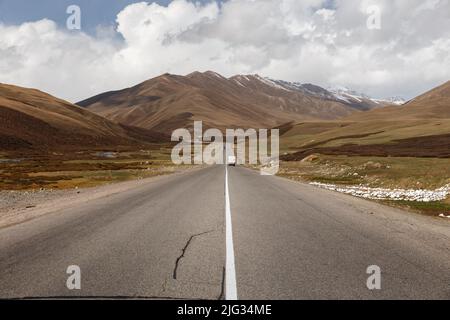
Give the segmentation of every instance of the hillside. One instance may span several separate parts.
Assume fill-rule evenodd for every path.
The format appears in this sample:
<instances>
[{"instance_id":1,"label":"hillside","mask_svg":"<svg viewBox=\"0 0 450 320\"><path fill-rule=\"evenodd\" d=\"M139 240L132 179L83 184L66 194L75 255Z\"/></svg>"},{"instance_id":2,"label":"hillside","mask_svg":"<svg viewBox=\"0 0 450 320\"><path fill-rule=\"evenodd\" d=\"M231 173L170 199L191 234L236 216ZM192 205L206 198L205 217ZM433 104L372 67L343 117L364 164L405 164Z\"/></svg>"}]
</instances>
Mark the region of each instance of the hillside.
<instances>
[{"instance_id":1,"label":"hillside","mask_svg":"<svg viewBox=\"0 0 450 320\"><path fill-rule=\"evenodd\" d=\"M338 121L296 123L283 127L282 144L283 151L290 153L297 151L295 155L288 156L284 159L301 159L314 153L376 156L407 156L430 157L450 157L450 82L447 83L417 97L402 106L388 107L355 114Z\"/></svg>"},{"instance_id":2,"label":"hillside","mask_svg":"<svg viewBox=\"0 0 450 320\"><path fill-rule=\"evenodd\" d=\"M168 133L177 128L184 127L190 128L195 120L203 120L206 127L214 127L219 129L240 127L245 128L270 128L291 121L333 120L387 104L367 100L353 99L341 99L332 93L320 87L308 84L291 83L263 78L257 75L237 76L226 78L214 72L208 71L203 73L195 72L185 76L166 74L149 80L130 88L101 94L77 103L77 104L90 110L115 122Z\"/></svg>"},{"instance_id":3,"label":"hillside","mask_svg":"<svg viewBox=\"0 0 450 320\"><path fill-rule=\"evenodd\" d=\"M377 120L382 121L390 119L401 120L417 120L440 119L450 119L450 80L444 84L425 93L400 106L392 106L377 110L374 110L366 114L354 114L347 118L347 120L356 121L373 121Z\"/></svg>"},{"instance_id":4,"label":"hillside","mask_svg":"<svg viewBox=\"0 0 450 320\"><path fill-rule=\"evenodd\" d=\"M24 88L12 85L0 84L0 150L14 151L31 149L41 152L58 149L75 150L94 148L136 147L161 140L162 136L149 131L117 124L89 111L37 90Z\"/></svg>"}]
</instances>

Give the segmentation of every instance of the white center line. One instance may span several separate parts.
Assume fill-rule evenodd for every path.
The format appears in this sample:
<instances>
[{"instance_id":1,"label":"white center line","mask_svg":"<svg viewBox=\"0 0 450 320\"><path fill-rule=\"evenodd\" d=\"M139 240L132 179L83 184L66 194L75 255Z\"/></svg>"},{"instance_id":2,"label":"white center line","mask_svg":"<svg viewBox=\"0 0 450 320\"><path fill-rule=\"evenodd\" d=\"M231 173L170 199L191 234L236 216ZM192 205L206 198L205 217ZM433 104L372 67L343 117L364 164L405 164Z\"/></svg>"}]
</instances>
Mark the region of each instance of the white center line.
<instances>
[{"instance_id":1,"label":"white center line","mask_svg":"<svg viewBox=\"0 0 450 320\"><path fill-rule=\"evenodd\" d=\"M235 260L233 240L232 225L231 213L230 206L229 189L228 184L228 166L229 165L225 164L226 169L225 178L225 204L226 226L226 263L225 296L226 300L238 300L237 293L236 281Z\"/></svg>"}]
</instances>

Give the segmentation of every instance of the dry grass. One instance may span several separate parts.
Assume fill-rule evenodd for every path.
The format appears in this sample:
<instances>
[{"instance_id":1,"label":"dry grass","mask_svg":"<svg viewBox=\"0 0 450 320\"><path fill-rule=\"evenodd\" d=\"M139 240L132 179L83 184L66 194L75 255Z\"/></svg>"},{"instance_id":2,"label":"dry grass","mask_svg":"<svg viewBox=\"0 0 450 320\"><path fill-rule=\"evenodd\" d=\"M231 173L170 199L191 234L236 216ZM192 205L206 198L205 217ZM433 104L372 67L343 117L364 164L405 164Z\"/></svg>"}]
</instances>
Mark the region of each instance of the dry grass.
<instances>
[{"instance_id":1,"label":"dry grass","mask_svg":"<svg viewBox=\"0 0 450 320\"><path fill-rule=\"evenodd\" d=\"M420 213L431 216L437 216L441 214L450 215L450 199L443 201L429 202L407 201L379 201L384 204L385 204L402 209L406 209L415 212Z\"/></svg>"},{"instance_id":2,"label":"dry grass","mask_svg":"<svg viewBox=\"0 0 450 320\"><path fill-rule=\"evenodd\" d=\"M317 154L310 156L303 161L289 162L282 162L279 175L294 180L308 182L319 182L340 185L362 185L392 189L427 189L434 190L450 183L450 159L422 158L371 157L326 156ZM450 198L444 201L424 203L420 202L398 201L383 201L383 203L427 214L434 215L446 212L450 214Z\"/></svg>"},{"instance_id":3,"label":"dry grass","mask_svg":"<svg viewBox=\"0 0 450 320\"><path fill-rule=\"evenodd\" d=\"M396 140L425 136L441 135L450 133L450 119L435 120L385 121L342 122L337 121L329 122L314 122L297 124L281 136L281 152L293 152L310 146L333 147L349 144L365 145L376 144L388 144Z\"/></svg>"},{"instance_id":4,"label":"dry grass","mask_svg":"<svg viewBox=\"0 0 450 320\"><path fill-rule=\"evenodd\" d=\"M20 159L12 159L0 161L0 190L23 190L44 188L49 189L65 189L79 187L90 187L129 180L144 178L171 173L178 169L170 160L170 150L166 149L150 150L138 152L127 152L115 154L115 158L103 158L94 153L87 152L71 154L58 154Z\"/></svg>"},{"instance_id":5,"label":"dry grass","mask_svg":"<svg viewBox=\"0 0 450 320\"><path fill-rule=\"evenodd\" d=\"M325 156L327 155L312 155L303 161L289 162L282 162L280 174L284 176L292 176L305 181L327 182L341 184L363 184L372 187L395 188L434 189L450 183L450 159L422 158L371 157Z\"/></svg>"}]
</instances>

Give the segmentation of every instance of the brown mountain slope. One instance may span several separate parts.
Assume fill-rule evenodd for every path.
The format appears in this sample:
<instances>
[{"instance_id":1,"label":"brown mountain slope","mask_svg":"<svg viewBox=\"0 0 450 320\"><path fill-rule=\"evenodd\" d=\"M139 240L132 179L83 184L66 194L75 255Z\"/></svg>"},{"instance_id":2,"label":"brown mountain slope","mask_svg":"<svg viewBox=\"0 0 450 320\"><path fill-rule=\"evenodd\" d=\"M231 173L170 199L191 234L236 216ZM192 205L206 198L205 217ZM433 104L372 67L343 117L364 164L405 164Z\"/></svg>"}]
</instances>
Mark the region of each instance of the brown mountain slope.
<instances>
[{"instance_id":1,"label":"brown mountain slope","mask_svg":"<svg viewBox=\"0 0 450 320\"><path fill-rule=\"evenodd\" d=\"M265 128L272 127L291 121L320 120L329 120L347 116L358 111L355 107L331 98L324 98L320 95L301 88L290 87L255 75L247 76L236 76L228 79L216 73L210 71L203 73L197 72L184 76L166 74L149 80L130 88L118 91L104 93L80 102L77 104L116 122L169 133L176 128L185 127L190 128L195 120L203 120L205 127L214 127L219 129L241 127Z\"/></svg>"},{"instance_id":2,"label":"brown mountain slope","mask_svg":"<svg viewBox=\"0 0 450 320\"><path fill-rule=\"evenodd\" d=\"M114 147L136 147L150 142L159 140L161 136L144 130L119 125L77 106L37 90L23 88L11 85L0 84L0 150L16 151L26 149L32 149L38 151L42 151L59 149L76 150L91 148Z\"/></svg>"},{"instance_id":3,"label":"brown mountain slope","mask_svg":"<svg viewBox=\"0 0 450 320\"><path fill-rule=\"evenodd\" d=\"M286 160L293 159L301 159L313 153L354 155L375 156L402 156L425 157L450 157L450 81L412 100L403 106L389 107L353 115L342 120L316 123L300 123L286 127L281 137L283 151L288 152L299 151L293 155L285 157Z\"/></svg>"},{"instance_id":4,"label":"brown mountain slope","mask_svg":"<svg viewBox=\"0 0 450 320\"><path fill-rule=\"evenodd\" d=\"M353 114L345 120L356 121L379 121L402 120L418 120L441 119L450 119L450 81L446 82L446 83L423 94L401 106L393 106L367 112L363 114Z\"/></svg>"}]
</instances>

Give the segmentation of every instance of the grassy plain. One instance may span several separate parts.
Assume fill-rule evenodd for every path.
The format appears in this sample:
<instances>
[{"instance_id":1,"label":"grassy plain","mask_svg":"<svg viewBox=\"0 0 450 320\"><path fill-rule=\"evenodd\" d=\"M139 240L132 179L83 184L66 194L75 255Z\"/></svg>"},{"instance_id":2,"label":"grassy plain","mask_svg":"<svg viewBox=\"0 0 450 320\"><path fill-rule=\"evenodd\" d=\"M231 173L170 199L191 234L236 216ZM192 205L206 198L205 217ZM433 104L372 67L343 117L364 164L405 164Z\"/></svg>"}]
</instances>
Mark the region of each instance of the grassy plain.
<instances>
[{"instance_id":1,"label":"grassy plain","mask_svg":"<svg viewBox=\"0 0 450 320\"><path fill-rule=\"evenodd\" d=\"M375 188L398 189L422 189L435 190L450 183L450 159L424 158L400 157L365 157L324 155L316 154L308 157L301 161L282 162L279 175L297 181L326 183L340 185L362 185ZM389 205L396 206L431 215L438 215L442 213L450 215L450 198L446 200L426 203L411 201L382 201Z\"/></svg>"},{"instance_id":2,"label":"grassy plain","mask_svg":"<svg viewBox=\"0 0 450 320\"><path fill-rule=\"evenodd\" d=\"M170 149L166 148L151 150L144 150L133 152L100 152L56 153L49 155L35 155L21 158L17 154L13 157L4 153L0 159L0 190L10 190L51 189L64 189L90 187L128 180L145 178L158 175L169 174L178 169L170 160Z\"/></svg>"}]
</instances>

